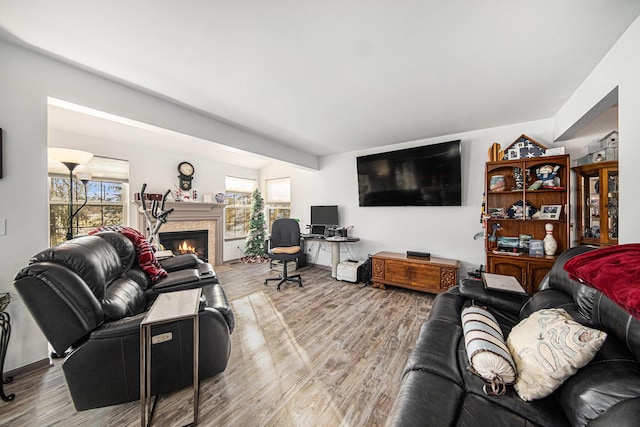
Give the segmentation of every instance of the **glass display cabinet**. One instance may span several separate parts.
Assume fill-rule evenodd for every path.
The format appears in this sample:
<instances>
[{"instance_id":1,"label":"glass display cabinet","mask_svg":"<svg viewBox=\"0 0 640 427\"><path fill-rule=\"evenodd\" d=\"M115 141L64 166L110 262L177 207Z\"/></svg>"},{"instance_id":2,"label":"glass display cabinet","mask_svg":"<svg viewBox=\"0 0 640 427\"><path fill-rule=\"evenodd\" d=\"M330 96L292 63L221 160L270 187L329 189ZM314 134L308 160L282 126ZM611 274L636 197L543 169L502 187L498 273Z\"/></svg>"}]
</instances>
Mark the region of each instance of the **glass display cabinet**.
<instances>
[{"instance_id":1,"label":"glass display cabinet","mask_svg":"<svg viewBox=\"0 0 640 427\"><path fill-rule=\"evenodd\" d=\"M619 194L618 161L603 161L571 168L576 172L577 186L577 224L578 242L582 245L609 246L618 244L618 216Z\"/></svg>"}]
</instances>

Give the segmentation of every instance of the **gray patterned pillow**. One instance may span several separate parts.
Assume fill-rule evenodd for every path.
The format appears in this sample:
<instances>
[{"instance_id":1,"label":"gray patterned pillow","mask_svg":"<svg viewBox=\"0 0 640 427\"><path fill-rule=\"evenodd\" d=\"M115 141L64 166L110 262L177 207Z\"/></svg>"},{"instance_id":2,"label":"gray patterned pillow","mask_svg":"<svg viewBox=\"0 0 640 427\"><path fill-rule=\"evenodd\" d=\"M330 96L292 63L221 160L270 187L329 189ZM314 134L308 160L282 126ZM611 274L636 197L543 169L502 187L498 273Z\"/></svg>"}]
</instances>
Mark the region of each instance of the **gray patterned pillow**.
<instances>
[{"instance_id":1,"label":"gray patterned pillow","mask_svg":"<svg viewBox=\"0 0 640 427\"><path fill-rule=\"evenodd\" d=\"M584 326L575 321L571 317L564 309L556 308L536 311L513 328L507 339L507 345L515 361L518 378L514 385L515 390L523 400L528 401L542 398L551 394L567 379L579 369L589 363L603 344L607 336L605 332Z\"/></svg>"}]
</instances>

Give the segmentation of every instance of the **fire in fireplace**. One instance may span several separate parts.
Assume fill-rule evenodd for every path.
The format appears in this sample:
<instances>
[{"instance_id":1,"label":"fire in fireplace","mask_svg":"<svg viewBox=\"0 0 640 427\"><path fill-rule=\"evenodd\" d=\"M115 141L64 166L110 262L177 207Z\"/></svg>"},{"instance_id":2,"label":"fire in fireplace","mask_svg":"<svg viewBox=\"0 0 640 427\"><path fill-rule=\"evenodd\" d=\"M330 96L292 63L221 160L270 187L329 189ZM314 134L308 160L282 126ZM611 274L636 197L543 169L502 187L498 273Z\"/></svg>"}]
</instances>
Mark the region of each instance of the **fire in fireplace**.
<instances>
[{"instance_id":1,"label":"fire in fireplace","mask_svg":"<svg viewBox=\"0 0 640 427\"><path fill-rule=\"evenodd\" d=\"M195 231L161 232L159 236L160 238L160 242L164 249L172 251L174 255L193 253L194 254L203 261L208 262L208 230L198 230Z\"/></svg>"}]
</instances>

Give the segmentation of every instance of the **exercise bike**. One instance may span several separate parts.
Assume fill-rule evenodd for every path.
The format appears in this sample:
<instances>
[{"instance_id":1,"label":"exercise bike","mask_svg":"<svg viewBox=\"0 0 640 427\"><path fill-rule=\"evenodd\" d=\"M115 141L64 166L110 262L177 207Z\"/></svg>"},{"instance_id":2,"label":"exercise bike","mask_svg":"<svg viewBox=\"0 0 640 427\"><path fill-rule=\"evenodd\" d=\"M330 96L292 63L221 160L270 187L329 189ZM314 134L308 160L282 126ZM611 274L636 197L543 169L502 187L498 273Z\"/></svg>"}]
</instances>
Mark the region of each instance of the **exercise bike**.
<instances>
[{"instance_id":1,"label":"exercise bike","mask_svg":"<svg viewBox=\"0 0 640 427\"><path fill-rule=\"evenodd\" d=\"M160 242L159 235L159 231L162 225L167 222L167 218L175 210L172 208L165 210L165 203L168 196L172 191L167 189L160 203L158 200L152 200L148 208L145 192L147 184L144 183L139 194L142 205L140 209L146 220L146 237L149 243L154 249L157 257L160 252L163 252L163 248Z\"/></svg>"}]
</instances>

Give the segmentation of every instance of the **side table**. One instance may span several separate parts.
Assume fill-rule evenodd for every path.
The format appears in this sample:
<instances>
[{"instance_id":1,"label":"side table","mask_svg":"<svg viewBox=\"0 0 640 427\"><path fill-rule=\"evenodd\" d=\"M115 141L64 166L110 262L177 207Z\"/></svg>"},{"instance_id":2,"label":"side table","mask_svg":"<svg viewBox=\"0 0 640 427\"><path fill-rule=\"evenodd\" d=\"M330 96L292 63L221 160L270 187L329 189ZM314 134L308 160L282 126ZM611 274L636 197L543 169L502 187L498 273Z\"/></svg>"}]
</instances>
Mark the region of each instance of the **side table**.
<instances>
[{"instance_id":1,"label":"side table","mask_svg":"<svg viewBox=\"0 0 640 427\"><path fill-rule=\"evenodd\" d=\"M10 315L4 311L10 300L10 293L0 294L0 396L4 402L9 402L15 400L15 394L6 395L4 391L3 385L10 383L13 379L13 377L7 377L5 378L3 373L5 357L11 332Z\"/></svg>"},{"instance_id":2,"label":"side table","mask_svg":"<svg viewBox=\"0 0 640 427\"><path fill-rule=\"evenodd\" d=\"M162 334L152 338L152 326L168 323L191 318L193 323L193 421L192 425L197 425L198 419L199 379L198 373L199 369L199 318L198 314L201 292L201 288L164 293L160 294L143 320L140 325L140 392L141 414L141 426L145 427L151 424L154 409L151 405L151 352L153 343L168 341L173 337Z\"/></svg>"}]
</instances>

